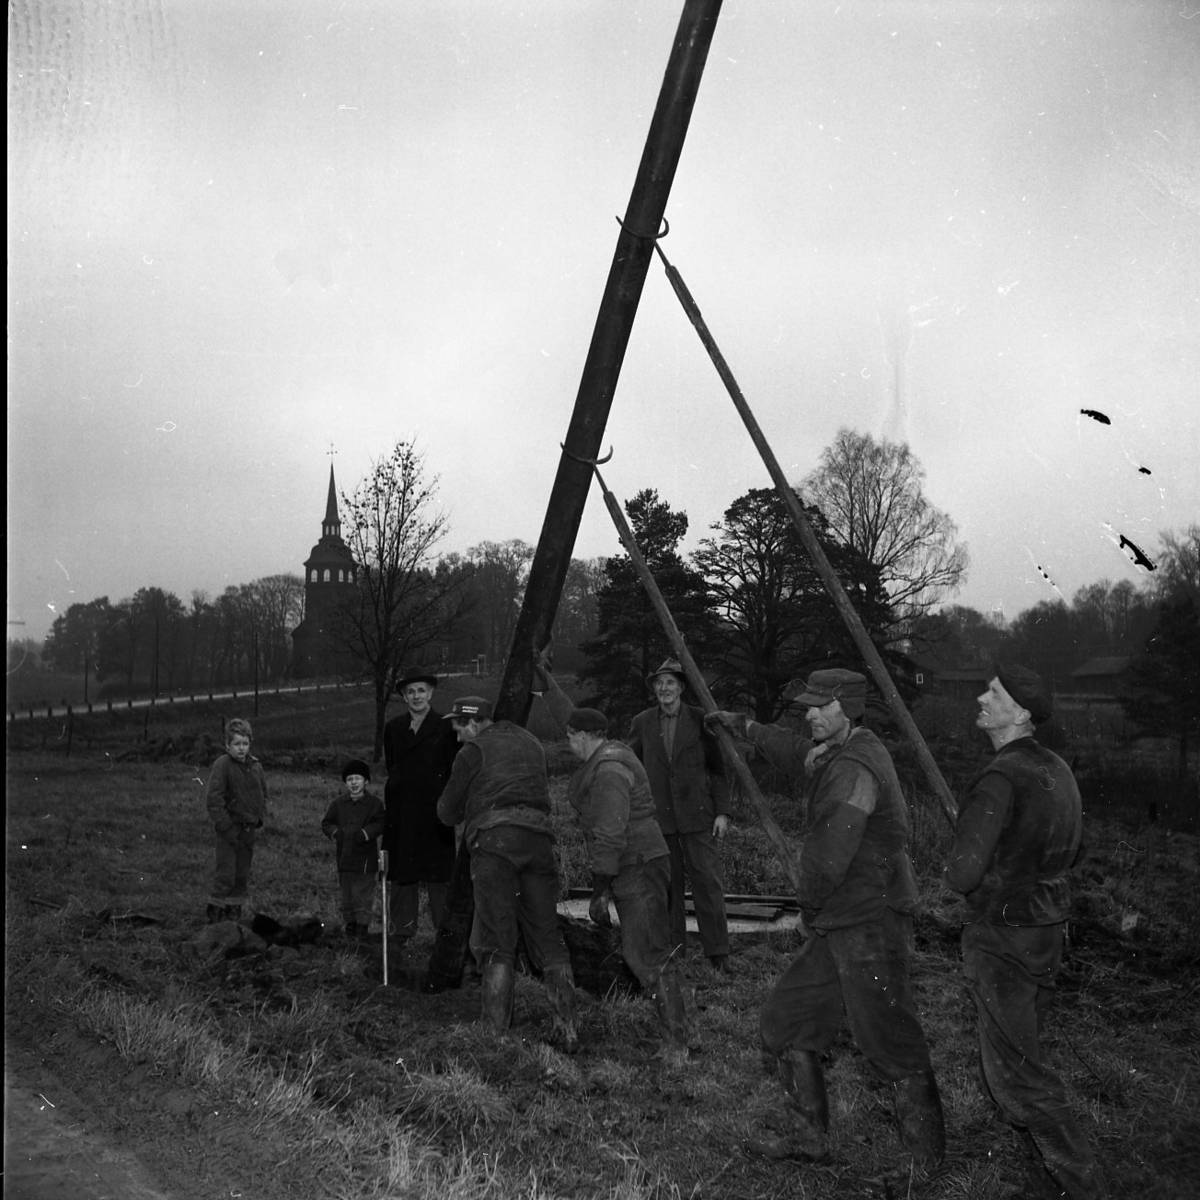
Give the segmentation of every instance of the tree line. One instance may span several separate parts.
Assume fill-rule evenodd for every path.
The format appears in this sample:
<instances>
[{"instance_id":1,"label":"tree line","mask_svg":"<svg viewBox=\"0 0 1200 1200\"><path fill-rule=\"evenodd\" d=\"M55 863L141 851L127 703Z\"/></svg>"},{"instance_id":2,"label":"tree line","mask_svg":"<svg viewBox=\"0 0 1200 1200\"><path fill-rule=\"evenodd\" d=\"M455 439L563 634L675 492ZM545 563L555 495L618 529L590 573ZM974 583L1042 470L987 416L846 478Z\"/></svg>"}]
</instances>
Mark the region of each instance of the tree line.
<instances>
[{"instance_id":1,"label":"tree line","mask_svg":"<svg viewBox=\"0 0 1200 1200\"><path fill-rule=\"evenodd\" d=\"M1145 680L1174 672L1171 694L1190 713L1200 682L1179 665L1196 639L1198 527L1165 536L1159 567L1143 588L1103 580L1080 589L1071 600L1042 601L1011 620L945 602L964 581L970 558L952 519L927 501L923 468L907 446L843 428L795 491L827 556L877 646L903 677L902 656L925 656L935 668L979 666L1004 656L1027 663L1061 688L1085 657L1101 655L1138 655ZM508 656L535 548L520 539L482 542L463 553L440 551L449 529L422 451L402 440L341 500L345 540L359 569L327 631L354 672L375 682L378 741L389 697L401 672L414 665L477 664L497 668ZM751 489L735 499L688 556L679 551L689 519L647 487L624 505L634 533L681 630L723 703L743 706L761 720L773 720L786 708L789 682L824 664L855 665L860 658L774 489ZM44 661L60 670L92 673L97 681L148 682L153 691L209 688L223 684L278 683L290 670L289 635L303 616L304 582L296 575L274 575L227 590L215 599L196 591L187 605L160 588L144 588L113 606L106 597L73 606L57 618L43 649ZM598 703L619 720L645 704L644 678L671 650L630 560L623 554L571 563L553 631L562 669L576 669Z\"/></svg>"}]
</instances>

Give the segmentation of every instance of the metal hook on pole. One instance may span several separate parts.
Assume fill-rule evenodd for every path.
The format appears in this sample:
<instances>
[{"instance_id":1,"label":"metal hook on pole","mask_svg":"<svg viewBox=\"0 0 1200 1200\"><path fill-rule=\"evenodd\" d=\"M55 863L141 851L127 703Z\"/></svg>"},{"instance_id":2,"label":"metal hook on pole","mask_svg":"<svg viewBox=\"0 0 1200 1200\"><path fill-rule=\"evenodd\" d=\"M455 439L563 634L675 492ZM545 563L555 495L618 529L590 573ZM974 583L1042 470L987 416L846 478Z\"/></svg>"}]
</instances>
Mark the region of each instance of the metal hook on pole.
<instances>
[{"instance_id":1,"label":"metal hook on pole","mask_svg":"<svg viewBox=\"0 0 1200 1200\"><path fill-rule=\"evenodd\" d=\"M640 233L638 231L630 229L618 215L615 219L622 229L624 231L635 237L653 241L656 246L659 240L669 235L670 228L668 219L664 216L662 219L662 228L659 233L652 235Z\"/></svg>"},{"instance_id":2,"label":"metal hook on pole","mask_svg":"<svg viewBox=\"0 0 1200 1200\"><path fill-rule=\"evenodd\" d=\"M586 457L578 455L567 449L565 443L560 443L560 447L566 456L580 463L591 466L595 468L606 463L612 459L614 451L612 447L607 455L599 458Z\"/></svg>"}]
</instances>

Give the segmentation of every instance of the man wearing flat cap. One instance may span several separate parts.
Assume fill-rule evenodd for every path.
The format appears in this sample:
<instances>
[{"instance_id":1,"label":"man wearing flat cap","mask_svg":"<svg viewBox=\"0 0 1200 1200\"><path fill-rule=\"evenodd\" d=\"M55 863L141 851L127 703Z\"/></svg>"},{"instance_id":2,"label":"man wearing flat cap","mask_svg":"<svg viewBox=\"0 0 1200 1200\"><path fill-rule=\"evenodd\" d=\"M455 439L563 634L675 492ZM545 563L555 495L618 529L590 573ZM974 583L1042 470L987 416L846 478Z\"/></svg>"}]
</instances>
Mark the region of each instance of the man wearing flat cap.
<instances>
[{"instance_id":1,"label":"man wearing flat cap","mask_svg":"<svg viewBox=\"0 0 1200 1200\"><path fill-rule=\"evenodd\" d=\"M542 695L558 725L565 729L570 748L582 764L569 783L568 798L582 825L592 872L593 893L589 906L589 919L603 927L610 927L609 902L615 903L620 927L622 955L654 1003L663 1041L657 1055L673 1066L681 1066L700 1045L695 999L671 943L667 910L670 863L668 849L657 822L655 805L646 771L627 744L609 737L607 716L595 708L576 708L541 661L535 663L534 693Z\"/></svg>"},{"instance_id":2,"label":"man wearing flat cap","mask_svg":"<svg viewBox=\"0 0 1200 1200\"><path fill-rule=\"evenodd\" d=\"M845 1019L860 1051L880 1076L893 1085L901 1140L914 1168L926 1171L942 1160L945 1149L943 1113L928 1048L911 993L908 971L913 949L912 916L919 902L917 883L908 852L910 833L908 809L889 753L877 736L859 723L865 710L866 678L853 670L815 670L791 703L805 707L811 740L783 726L759 724L739 714L718 711L705 718L753 742L774 766L804 778L810 828L801 853L799 903L810 935L765 1002L759 1019L763 1049L775 1058L793 1116L787 1134L750 1139L746 1149L772 1157L822 1160L827 1156L828 1102L820 1061Z\"/></svg>"},{"instance_id":3,"label":"man wearing flat cap","mask_svg":"<svg viewBox=\"0 0 1200 1200\"><path fill-rule=\"evenodd\" d=\"M470 852L471 879L474 890L479 959L483 976L482 1019L502 1036L512 1023L515 956L520 933L535 969L541 972L553 1009L553 1037L568 1053L578 1049L573 976L568 952L557 919L558 879L545 752L538 738L512 721L494 719L492 702L481 696L458 697L445 721L463 745L437 805L437 817L449 827L463 823L463 838Z\"/></svg>"},{"instance_id":4,"label":"man wearing flat cap","mask_svg":"<svg viewBox=\"0 0 1200 1200\"><path fill-rule=\"evenodd\" d=\"M439 678L419 670L410 670L397 682L396 691L406 703L406 711L385 723L383 745L387 775L385 787L386 822L382 844L388 854L389 924L392 934L405 944L416 934L421 884L426 889L430 919L435 929L440 926L456 851L453 829L446 828L437 818L437 801L447 781L460 745L452 730L431 703Z\"/></svg>"},{"instance_id":5,"label":"man wearing flat cap","mask_svg":"<svg viewBox=\"0 0 1200 1200\"><path fill-rule=\"evenodd\" d=\"M657 810L658 822L672 858L669 902L672 942L682 951L686 946L685 880L690 881L702 951L716 970L727 973L730 948L724 896L724 885L718 846L729 826L730 793L719 743L703 721L703 709L681 703L686 677L679 661L668 658L646 681L659 703L633 717L626 742L646 768Z\"/></svg>"},{"instance_id":6,"label":"man wearing flat cap","mask_svg":"<svg viewBox=\"0 0 1200 1200\"><path fill-rule=\"evenodd\" d=\"M1068 872L1078 856L1082 837L1080 792L1068 764L1034 739L1035 726L1050 718L1053 701L1038 674L1015 664L997 664L986 691L979 696L976 726L986 733L996 754L968 785L945 875L949 887L964 894L968 914L962 937L964 973L976 1007L982 1073L987 1089L1024 1140L1031 1174L1029 1195L1044 1194L1046 1182L1053 1182L1054 1193L1075 1200L1091 1200L1109 1195L1102 1172L1067 1103L1063 1083L1046 1061L1039 1041L1039 1015L1051 998L1060 966L1070 901Z\"/></svg>"}]
</instances>

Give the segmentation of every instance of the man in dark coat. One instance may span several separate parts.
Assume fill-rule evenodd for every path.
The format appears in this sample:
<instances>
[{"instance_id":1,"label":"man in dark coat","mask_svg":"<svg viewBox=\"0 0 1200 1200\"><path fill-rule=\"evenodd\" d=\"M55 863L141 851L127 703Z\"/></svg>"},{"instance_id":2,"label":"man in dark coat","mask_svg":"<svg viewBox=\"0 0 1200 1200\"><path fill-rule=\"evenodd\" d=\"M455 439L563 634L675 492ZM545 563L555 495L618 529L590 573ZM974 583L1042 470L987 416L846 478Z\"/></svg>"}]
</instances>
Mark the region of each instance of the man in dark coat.
<instances>
[{"instance_id":1,"label":"man in dark coat","mask_svg":"<svg viewBox=\"0 0 1200 1200\"><path fill-rule=\"evenodd\" d=\"M845 1019L860 1051L879 1075L893 1086L901 1139L917 1170L931 1169L943 1159L945 1150L944 1118L928 1048L911 993L909 967L913 951L912 917L920 897L908 850L910 831L908 811L890 755L878 736L858 723L865 712L866 678L857 672L836 669L814 671L793 703L805 707L812 739L779 725L761 725L739 714L719 712L706 717L756 744L775 767L807 778L811 826L801 854L799 905L810 935L769 996L759 1017L763 1050L776 1058L785 1092L794 1110L791 1127L785 1136L753 1138L746 1148L771 1157L799 1157L819 1161L827 1156L828 1102L820 1061Z\"/></svg>"},{"instance_id":2,"label":"man in dark coat","mask_svg":"<svg viewBox=\"0 0 1200 1200\"><path fill-rule=\"evenodd\" d=\"M722 872L718 846L729 826L730 793L719 743L703 722L702 709L681 703L686 678L681 663L669 658L646 680L659 703L633 717L626 742L645 767L655 801L658 823L667 843L671 860L669 911L673 946L686 947L685 879L690 882L702 950L715 969L728 973L729 942Z\"/></svg>"},{"instance_id":3,"label":"man in dark coat","mask_svg":"<svg viewBox=\"0 0 1200 1200\"><path fill-rule=\"evenodd\" d=\"M387 778L385 788L386 823L382 843L388 854L389 923L394 936L406 941L416 933L420 884L426 888L431 919L435 929L441 924L448 884L456 856L454 830L443 825L437 818L437 800L447 782L460 744L452 727L431 704L438 680L435 675L410 671L399 682L396 689L407 705L406 712L386 722L383 739Z\"/></svg>"},{"instance_id":4,"label":"man in dark coat","mask_svg":"<svg viewBox=\"0 0 1200 1200\"><path fill-rule=\"evenodd\" d=\"M987 733L996 755L971 781L957 822L955 842L946 870L947 883L965 896L968 915L962 938L964 973L976 1007L982 1072L988 1090L1011 1123L1020 1131L1031 1159L1030 1195L1042 1195L1048 1174L1057 1194L1073 1200L1095 1200L1108 1195L1106 1183L1088 1142L1069 1109L1062 1080L1046 1063L1040 1042L1040 1016L1051 999L1061 962L1070 898L1067 873L1079 853L1082 832L1080 792L1068 764L1034 740L1034 726L1050 717L1053 705L1042 681L1031 669L998 663L987 689L980 697L976 725Z\"/></svg>"}]
</instances>

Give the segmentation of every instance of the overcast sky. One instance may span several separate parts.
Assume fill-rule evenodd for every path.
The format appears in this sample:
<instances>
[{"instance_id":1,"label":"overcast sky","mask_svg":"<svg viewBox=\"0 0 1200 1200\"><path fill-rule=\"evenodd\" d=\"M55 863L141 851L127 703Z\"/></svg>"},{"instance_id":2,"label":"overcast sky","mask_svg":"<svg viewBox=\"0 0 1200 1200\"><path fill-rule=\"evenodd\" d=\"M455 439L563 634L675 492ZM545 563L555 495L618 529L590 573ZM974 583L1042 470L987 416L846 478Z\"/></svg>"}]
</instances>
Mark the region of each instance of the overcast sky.
<instances>
[{"instance_id":1,"label":"overcast sky","mask_svg":"<svg viewBox=\"0 0 1200 1200\"><path fill-rule=\"evenodd\" d=\"M606 0L14 0L9 6L9 578L9 635L41 636L69 604L157 585L187 597L279 572L298 572L320 532L331 459L346 491L401 437L423 448L452 527L444 549L538 535L608 270L682 6ZM973 563L959 602L1009 615L1098 579L1144 579L1121 536L1150 551L1162 530L1200 520L1200 4L1187 0L989 3L725 2L667 211L665 250L690 286L782 465L798 481L842 426L907 440L927 470L926 494L957 521ZM604 441L616 451L605 478L621 500L648 486L690 517L689 550L738 495L770 479L657 264L647 282ZM586 557L618 552L616 535L594 491L574 553Z\"/></svg>"}]
</instances>

